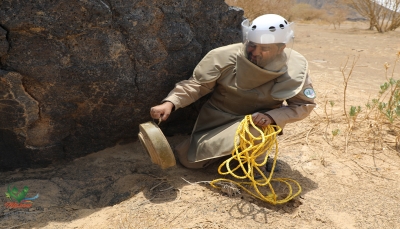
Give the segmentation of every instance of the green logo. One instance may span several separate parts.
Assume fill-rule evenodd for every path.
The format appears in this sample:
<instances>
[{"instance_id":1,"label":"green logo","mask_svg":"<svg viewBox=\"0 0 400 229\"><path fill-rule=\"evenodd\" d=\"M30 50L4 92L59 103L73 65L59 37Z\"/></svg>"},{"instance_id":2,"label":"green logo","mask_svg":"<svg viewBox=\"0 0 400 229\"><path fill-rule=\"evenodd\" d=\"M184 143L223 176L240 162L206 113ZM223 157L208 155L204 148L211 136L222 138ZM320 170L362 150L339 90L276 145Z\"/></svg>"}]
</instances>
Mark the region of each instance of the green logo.
<instances>
[{"instance_id":1,"label":"green logo","mask_svg":"<svg viewBox=\"0 0 400 229\"><path fill-rule=\"evenodd\" d=\"M5 193L6 197L12 201L14 202L7 202L5 205L6 207L11 208L28 208L32 206L32 200L38 199L39 195L38 193L36 196L30 198L26 198L27 193L28 194L29 189L26 185L20 192L17 187L10 188L10 185L8 185L7 190Z\"/></svg>"}]
</instances>

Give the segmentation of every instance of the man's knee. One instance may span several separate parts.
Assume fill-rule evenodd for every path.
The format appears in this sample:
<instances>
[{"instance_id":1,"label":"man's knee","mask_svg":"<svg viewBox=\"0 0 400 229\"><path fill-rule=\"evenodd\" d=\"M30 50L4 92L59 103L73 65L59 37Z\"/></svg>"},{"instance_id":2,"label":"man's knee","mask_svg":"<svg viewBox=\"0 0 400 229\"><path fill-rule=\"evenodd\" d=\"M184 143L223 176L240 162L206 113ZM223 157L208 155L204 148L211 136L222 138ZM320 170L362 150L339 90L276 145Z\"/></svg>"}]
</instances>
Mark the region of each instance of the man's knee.
<instances>
[{"instance_id":1,"label":"man's knee","mask_svg":"<svg viewBox=\"0 0 400 229\"><path fill-rule=\"evenodd\" d=\"M196 162L188 162L187 157L185 158L179 158L179 162L185 167L191 169L199 169L207 167L210 163L211 165L211 160L207 160Z\"/></svg>"},{"instance_id":2,"label":"man's knee","mask_svg":"<svg viewBox=\"0 0 400 229\"><path fill-rule=\"evenodd\" d=\"M188 152L190 145L190 138L187 139L175 147L175 154L178 158L178 160L184 167L192 169L198 169L206 167L208 164L209 163L208 160L197 162L189 162L188 159Z\"/></svg>"}]
</instances>

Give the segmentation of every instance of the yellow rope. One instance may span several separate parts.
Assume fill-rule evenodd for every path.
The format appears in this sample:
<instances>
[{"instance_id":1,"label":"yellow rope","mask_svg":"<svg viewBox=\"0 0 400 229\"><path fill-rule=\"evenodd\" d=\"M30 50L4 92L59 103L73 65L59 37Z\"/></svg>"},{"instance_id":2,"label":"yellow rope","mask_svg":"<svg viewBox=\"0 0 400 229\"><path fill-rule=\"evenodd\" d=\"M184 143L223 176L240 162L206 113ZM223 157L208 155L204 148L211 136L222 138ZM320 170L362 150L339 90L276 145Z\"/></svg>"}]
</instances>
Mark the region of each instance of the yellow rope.
<instances>
[{"instance_id":1,"label":"yellow rope","mask_svg":"<svg viewBox=\"0 0 400 229\"><path fill-rule=\"evenodd\" d=\"M251 181L243 182L239 182L223 178L213 180L210 184L215 188L221 188L217 183L224 182L228 182L233 183L253 196L257 198L275 205L276 204L282 204L287 202L299 195L301 192L301 186L297 181L287 178L272 178L275 167L278 154L278 149L277 134L281 132L281 127L274 125L269 125L260 129L253 123L251 115L247 115L240 123L237 129L234 140L235 143L232 152L232 157L226 160L219 166L218 171L220 175L229 175L229 174L238 179L248 179ZM271 184L271 181L275 181L283 183L288 187L288 194L283 198L279 198L275 192ZM268 178L259 168L261 166L266 166L267 160L275 147L275 153L271 171ZM256 129L259 133L258 137L254 136L249 130L250 126ZM267 153L262 163L257 163L256 158L263 155L266 151ZM263 177L257 180L256 180L253 175L256 170ZM233 161L237 161L238 165L232 169L230 167L230 163ZM291 183L297 184L297 192L293 194L293 191ZM263 193L259 188L264 187L265 186L269 187L269 191ZM234 172L241 170L245 175L239 175ZM226 172L221 171L225 166ZM252 187L253 191L248 188L245 187Z\"/></svg>"}]
</instances>

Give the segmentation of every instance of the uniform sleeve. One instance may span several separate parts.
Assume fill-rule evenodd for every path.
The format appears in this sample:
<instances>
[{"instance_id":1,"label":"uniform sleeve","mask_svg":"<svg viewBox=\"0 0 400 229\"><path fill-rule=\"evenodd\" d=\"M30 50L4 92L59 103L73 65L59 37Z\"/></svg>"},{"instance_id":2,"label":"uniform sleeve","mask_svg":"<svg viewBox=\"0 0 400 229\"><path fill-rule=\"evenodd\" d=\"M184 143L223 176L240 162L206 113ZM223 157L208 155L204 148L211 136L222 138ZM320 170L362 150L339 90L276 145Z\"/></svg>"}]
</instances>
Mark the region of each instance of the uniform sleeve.
<instances>
[{"instance_id":1,"label":"uniform sleeve","mask_svg":"<svg viewBox=\"0 0 400 229\"><path fill-rule=\"evenodd\" d=\"M310 79L307 73L307 78L301 90L298 94L291 98L286 100L287 105L267 112L265 113L273 118L276 124L282 128L288 123L296 122L305 118L311 113L314 108L315 108L316 104L314 100L316 96Z\"/></svg>"},{"instance_id":2,"label":"uniform sleeve","mask_svg":"<svg viewBox=\"0 0 400 229\"><path fill-rule=\"evenodd\" d=\"M175 86L175 87L162 102L168 101L173 103L175 107L175 110L185 107L189 105L208 93L212 92L214 87L215 87L216 81L209 82L205 83L199 83L192 77L187 80L179 81Z\"/></svg>"}]
</instances>

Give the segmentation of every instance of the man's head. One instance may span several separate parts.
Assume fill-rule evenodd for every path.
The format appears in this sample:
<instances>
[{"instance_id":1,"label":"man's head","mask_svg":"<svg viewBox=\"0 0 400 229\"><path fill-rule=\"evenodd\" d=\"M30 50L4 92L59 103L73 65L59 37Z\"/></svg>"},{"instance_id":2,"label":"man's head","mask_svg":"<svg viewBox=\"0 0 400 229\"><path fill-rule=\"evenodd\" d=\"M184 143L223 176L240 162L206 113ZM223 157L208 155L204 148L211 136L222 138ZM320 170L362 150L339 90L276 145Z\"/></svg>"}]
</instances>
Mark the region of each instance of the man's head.
<instances>
[{"instance_id":1,"label":"man's head","mask_svg":"<svg viewBox=\"0 0 400 229\"><path fill-rule=\"evenodd\" d=\"M249 19L242 22L243 41L246 46L246 54L248 59L255 64L263 68L264 67L269 64L282 54L283 50L287 47L288 43L291 43L294 37L294 32L289 23L281 16L274 14L268 14L255 18L250 25Z\"/></svg>"},{"instance_id":2,"label":"man's head","mask_svg":"<svg viewBox=\"0 0 400 229\"><path fill-rule=\"evenodd\" d=\"M264 44L259 44L249 41L246 45L246 50L247 58L253 63L261 67L263 67L272 62L277 56L281 55L283 51L286 46L284 43Z\"/></svg>"}]
</instances>

